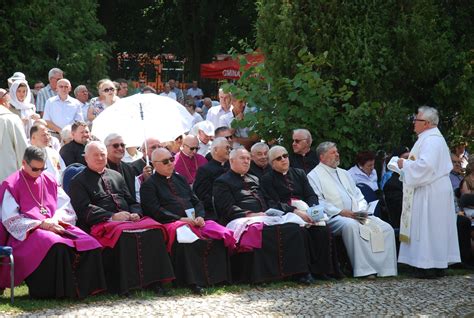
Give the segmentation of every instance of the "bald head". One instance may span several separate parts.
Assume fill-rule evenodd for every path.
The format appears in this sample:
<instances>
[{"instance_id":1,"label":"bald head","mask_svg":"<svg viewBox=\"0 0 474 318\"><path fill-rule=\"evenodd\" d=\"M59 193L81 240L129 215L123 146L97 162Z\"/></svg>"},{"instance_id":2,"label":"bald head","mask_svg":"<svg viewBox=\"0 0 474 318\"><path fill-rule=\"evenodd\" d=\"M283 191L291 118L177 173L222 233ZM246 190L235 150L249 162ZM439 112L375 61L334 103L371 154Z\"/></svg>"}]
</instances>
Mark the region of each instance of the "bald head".
<instances>
[{"instance_id":1,"label":"bald head","mask_svg":"<svg viewBox=\"0 0 474 318\"><path fill-rule=\"evenodd\" d=\"M192 157L196 154L199 149L199 141L197 137L193 135L188 135L184 136L181 149L183 153L185 153L187 156Z\"/></svg>"},{"instance_id":2,"label":"bald head","mask_svg":"<svg viewBox=\"0 0 474 318\"><path fill-rule=\"evenodd\" d=\"M171 154L169 150L165 148L158 148L153 151L152 156L152 163L155 170L157 174L165 177L169 177L173 174L174 168L174 158Z\"/></svg>"},{"instance_id":3,"label":"bald head","mask_svg":"<svg viewBox=\"0 0 474 318\"><path fill-rule=\"evenodd\" d=\"M85 150L85 160L87 164L88 168L98 173L102 173L106 167L107 161L107 150L105 145L100 141L91 141L86 145Z\"/></svg>"},{"instance_id":4,"label":"bald head","mask_svg":"<svg viewBox=\"0 0 474 318\"><path fill-rule=\"evenodd\" d=\"M144 155L144 156L148 156L148 157L151 161L151 155L155 149L161 148L162 146L161 142L156 138L155 137L151 137L146 139L146 145L145 142L144 142L141 149Z\"/></svg>"}]
</instances>

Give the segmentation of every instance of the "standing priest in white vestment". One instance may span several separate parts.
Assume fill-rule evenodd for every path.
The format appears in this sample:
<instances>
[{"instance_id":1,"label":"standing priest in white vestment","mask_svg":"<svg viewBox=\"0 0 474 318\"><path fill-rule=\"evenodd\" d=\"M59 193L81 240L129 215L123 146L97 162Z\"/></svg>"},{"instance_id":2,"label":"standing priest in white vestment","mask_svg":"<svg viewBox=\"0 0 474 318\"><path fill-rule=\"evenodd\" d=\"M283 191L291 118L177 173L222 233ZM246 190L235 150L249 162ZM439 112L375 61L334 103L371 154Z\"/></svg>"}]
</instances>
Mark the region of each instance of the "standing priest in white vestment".
<instances>
[{"instance_id":1,"label":"standing priest in white vestment","mask_svg":"<svg viewBox=\"0 0 474 318\"><path fill-rule=\"evenodd\" d=\"M414 130L417 134L418 138L410 153L408 160L398 159L398 165L402 170L402 177L404 185L403 205L402 212L400 234L401 246L400 244L399 262L419 268L417 275L421 278L430 278L444 275L444 270L450 264L460 262L460 255L458 241L453 193L448 173L453 169L449 149L444 138L437 127L439 120L437 109L423 105L418 110L414 123Z\"/></svg>"},{"instance_id":2,"label":"standing priest in white vestment","mask_svg":"<svg viewBox=\"0 0 474 318\"><path fill-rule=\"evenodd\" d=\"M320 203L325 205L325 211L330 218L328 222L334 235L341 235L353 268L353 277L374 276L397 276L396 250L394 232L392 227L387 223L372 215L369 215L364 225L357 220L355 212L367 211L368 205L359 189L355 184L348 171L338 168L340 161L336 144L332 142L323 142L316 149L320 162L308 175L309 182L319 198Z\"/></svg>"}]
</instances>

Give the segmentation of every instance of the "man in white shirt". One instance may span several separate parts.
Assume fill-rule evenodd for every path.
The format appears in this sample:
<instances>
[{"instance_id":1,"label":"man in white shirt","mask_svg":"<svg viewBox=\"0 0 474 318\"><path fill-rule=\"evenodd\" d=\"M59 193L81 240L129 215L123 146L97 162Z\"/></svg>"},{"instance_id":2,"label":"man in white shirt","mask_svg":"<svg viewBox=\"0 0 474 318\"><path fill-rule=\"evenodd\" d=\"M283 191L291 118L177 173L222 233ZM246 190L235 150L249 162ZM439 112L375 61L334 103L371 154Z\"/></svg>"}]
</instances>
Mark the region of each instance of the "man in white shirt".
<instances>
[{"instance_id":1,"label":"man in white shirt","mask_svg":"<svg viewBox=\"0 0 474 318\"><path fill-rule=\"evenodd\" d=\"M235 128L231 125L235 121L239 121L243 120L245 115L249 111L244 100L235 98L235 96L231 96L231 104L232 106L231 111L221 116L219 120L219 127L230 127L233 137L233 143L232 147L235 148L242 146L249 150L253 144L259 140L258 135L250 133L250 128L246 127Z\"/></svg>"},{"instance_id":2,"label":"man in white shirt","mask_svg":"<svg viewBox=\"0 0 474 318\"><path fill-rule=\"evenodd\" d=\"M43 114L47 100L52 97L57 95L57 81L63 78L63 71L58 68L52 68L48 74L49 84L38 92L36 99L36 111Z\"/></svg>"},{"instance_id":3,"label":"man in white shirt","mask_svg":"<svg viewBox=\"0 0 474 318\"><path fill-rule=\"evenodd\" d=\"M214 126L216 128L220 127L220 125L219 127L221 115L222 116L232 111L231 98L231 94L229 93L224 92L224 91L221 87L219 90L219 97L220 105L211 107L208 111L206 116L206 120L210 121Z\"/></svg>"},{"instance_id":4,"label":"man in white shirt","mask_svg":"<svg viewBox=\"0 0 474 318\"><path fill-rule=\"evenodd\" d=\"M198 87L198 82L194 80L193 82L192 80L192 87L187 90L187 95L190 96L196 100L198 100L202 99L203 95L203 91Z\"/></svg>"},{"instance_id":5,"label":"man in white shirt","mask_svg":"<svg viewBox=\"0 0 474 318\"><path fill-rule=\"evenodd\" d=\"M164 91L159 95L162 96L163 96L171 98L175 100L177 100L177 97L175 93L171 91L171 87L170 87L169 83L165 83L164 86Z\"/></svg>"},{"instance_id":6,"label":"man in white shirt","mask_svg":"<svg viewBox=\"0 0 474 318\"><path fill-rule=\"evenodd\" d=\"M335 143L329 142L323 142L316 149L320 162L308 175L310 184L318 196L320 203L324 205L325 211L329 217L328 223L334 235L342 237L353 268L353 277L374 276L393 276L397 275L395 238L393 228L387 223L372 215L367 216L366 222L359 222L356 212L368 211L368 205L361 192L356 186L349 173L345 170L338 168L339 162L339 154Z\"/></svg>"},{"instance_id":7,"label":"man in white shirt","mask_svg":"<svg viewBox=\"0 0 474 318\"><path fill-rule=\"evenodd\" d=\"M76 121L82 121L83 119L81 111L81 103L76 99L70 96L71 85L68 79L60 79L57 83L57 91L58 95L50 98L46 103L43 119L48 123L48 128L57 133L60 134L63 127L67 125L72 124Z\"/></svg>"}]
</instances>

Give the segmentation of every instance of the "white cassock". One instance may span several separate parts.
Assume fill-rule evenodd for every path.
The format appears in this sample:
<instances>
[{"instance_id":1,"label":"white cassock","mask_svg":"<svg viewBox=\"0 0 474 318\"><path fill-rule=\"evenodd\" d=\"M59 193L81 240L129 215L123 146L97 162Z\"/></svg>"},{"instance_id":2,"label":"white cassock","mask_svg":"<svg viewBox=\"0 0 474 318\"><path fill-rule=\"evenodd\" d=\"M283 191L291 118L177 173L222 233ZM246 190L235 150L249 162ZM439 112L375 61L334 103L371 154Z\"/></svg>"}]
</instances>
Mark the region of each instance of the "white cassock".
<instances>
[{"instance_id":1,"label":"white cassock","mask_svg":"<svg viewBox=\"0 0 474 318\"><path fill-rule=\"evenodd\" d=\"M409 186L414 189L411 202L411 216L407 217L406 221L408 225L407 230L408 242L401 242L398 262L421 268L446 268L450 264L460 262L460 254L459 250L453 192L449 177L449 174L453 167L448 147L438 128L432 128L419 134L418 138L410 154L409 159L404 161L402 172L404 184L404 189ZM404 197L404 211L406 204L406 197ZM402 215L402 224L405 219Z\"/></svg>"},{"instance_id":2,"label":"white cassock","mask_svg":"<svg viewBox=\"0 0 474 318\"><path fill-rule=\"evenodd\" d=\"M325 210L329 217L328 223L334 235L341 235L353 268L354 277L365 276L375 274L379 276L397 276L396 250L394 231L389 224L374 216L369 216L368 225L363 225L354 219L337 215L344 209L355 212L367 210L368 205L361 192L355 184L348 171L339 168L335 169L321 163L308 174L309 182L317 195L321 204L325 205Z\"/></svg>"}]
</instances>

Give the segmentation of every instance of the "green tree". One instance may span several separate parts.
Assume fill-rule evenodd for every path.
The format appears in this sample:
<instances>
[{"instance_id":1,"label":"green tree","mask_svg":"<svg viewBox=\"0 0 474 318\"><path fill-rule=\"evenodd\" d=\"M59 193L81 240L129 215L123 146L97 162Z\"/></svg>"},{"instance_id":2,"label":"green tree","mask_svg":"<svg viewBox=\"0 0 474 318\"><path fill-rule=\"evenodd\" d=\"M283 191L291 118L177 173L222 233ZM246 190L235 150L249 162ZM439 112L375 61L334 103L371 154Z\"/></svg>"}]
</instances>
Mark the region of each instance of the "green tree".
<instances>
[{"instance_id":1,"label":"green tree","mask_svg":"<svg viewBox=\"0 0 474 318\"><path fill-rule=\"evenodd\" d=\"M25 73L29 81L36 80L47 81L47 72L53 67L59 67L65 71L65 75L74 85L86 83L95 83L107 74L106 63L110 53L110 45L102 40L106 30L98 23L96 15L97 1L93 0L74 1L56 0L34 0L30 1L16 1L12 2L0 1L4 4L0 8L2 36L0 47L2 54L0 61L0 78L9 77L14 71L21 71Z\"/></svg>"}]
</instances>

